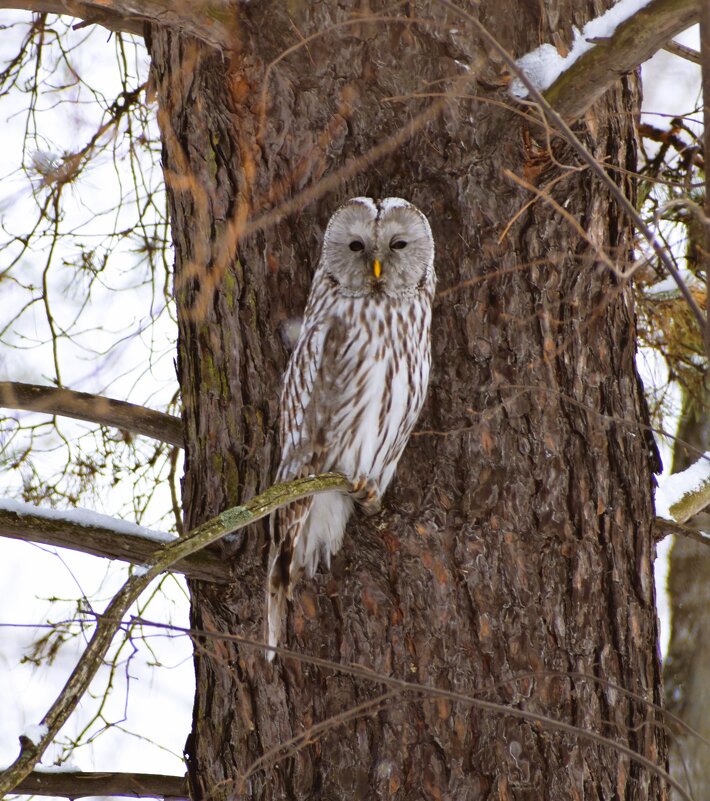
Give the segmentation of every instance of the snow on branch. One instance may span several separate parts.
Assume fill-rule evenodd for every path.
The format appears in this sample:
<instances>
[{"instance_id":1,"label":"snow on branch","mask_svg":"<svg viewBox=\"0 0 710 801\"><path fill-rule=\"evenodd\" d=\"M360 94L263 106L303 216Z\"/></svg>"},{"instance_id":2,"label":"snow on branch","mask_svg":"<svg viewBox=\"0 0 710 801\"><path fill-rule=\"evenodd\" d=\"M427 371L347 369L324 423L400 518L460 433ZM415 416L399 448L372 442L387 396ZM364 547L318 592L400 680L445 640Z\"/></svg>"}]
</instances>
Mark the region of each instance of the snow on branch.
<instances>
[{"instance_id":1,"label":"snow on branch","mask_svg":"<svg viewBox=\"0 0 710 801\"><path fill-rule=\"evenodd\" d=\"M156 439L181 448L184 444L181 418L141 406L102 396L60 388L14 382L0 382L0 407L38 412L78 419L114 427Z\"/></svg>"},{"instance_id":2,"label":"snow on branch","mask_svg":"<svg viewBox=\"0 0 710 801\"><path fill-rule=\"evenodd\" d=\"M84 509L60 510L43 508L9 499L0 499L0 536L58 547L63 547L101 557L126 561L143 566L155 552L157 547L174 539L171 535ZM201 551L175 564L172 569L194 579L223 583L230 581L231 574L229 568L219 556L207 551Z\"/></svg>"},{"instance_id":3,"label":"snow on branch","mask_svg":"<svg viewBox=\"0 0 710 801\"><path fill-rule=\"evenodd\" d=\"M340 474L328 473L321 475L298 479L273 486L240 506L228 509L185 535L168 543L146 561L146 570L135 572L125 583L98 618L93 635L63 689L39 724L47 730L35 743L26 737L20 737L20 754L12 764L0 773L0 798L13 791L20 781L30 774L47 748L81 700L102 663L124 616L154 578L180 561L225 537L267 516L276 509L291 502L320 492L333 491L348 492L351 488L351 483Z\"/></svg>"},{"instance_id":4,"label":"snow on branch","mask_svg":"<svg viewBox=\"0 0 710 801\"><path fill-rule=\"evenodd\" d=\"M710 504L710 450L696 462L687 469L681 472L672 474L662 479L656 492L655 501L657 516L682 524L689 520Z\"/></svg>"},{"instance_id":5,"label":"snow on branch","mask_svg":"<svg viewBox=\"0 0 710 801\"><path fill-rule=\"evenodd\" d=\"M517 60L517 64L537 89L541 90L552 107L566 119L574 120L583 114L621 75L631 72L665 45L674 36L699 21L700 3L696 0L620 0L603 15L588 22L582 32L575 29L575 39L569 54L563 58L553 45L547 43ZM520 97L528 94L522 82L518 79L511 84L511 92Z\"/></svg>"},{"instance_id":6,"label":"snow on branch","mask_svg":"<svg viewBox=\"0 0 710 801\"><path fill-rule=\"evenodd\" d=\"M67 797L72 799L90 796L109 796L169 798L173 801L189 801L187 778L178 776L135 773L107 772L87 772L40 767L25 778L15 788L15 792L37 796Z\"/></svg>"}]
</instances>

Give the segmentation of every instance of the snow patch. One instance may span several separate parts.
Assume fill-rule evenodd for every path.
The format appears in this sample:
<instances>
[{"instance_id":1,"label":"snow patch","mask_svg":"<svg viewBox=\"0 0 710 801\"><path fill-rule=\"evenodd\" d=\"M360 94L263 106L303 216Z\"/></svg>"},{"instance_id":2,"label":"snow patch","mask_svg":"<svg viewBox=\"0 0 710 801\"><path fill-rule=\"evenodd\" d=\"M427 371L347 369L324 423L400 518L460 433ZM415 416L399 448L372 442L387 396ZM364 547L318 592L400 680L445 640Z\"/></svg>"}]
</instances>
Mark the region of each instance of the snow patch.
<instances>
[{"instance_id":1,"label":"snow patch","mask_svg":"<svg viewBox=\"0 0 710 801\"><path fill-rule=\"evenodd\" d=\"M21 735L31 741L36 747L40 742L48 733L48 727L44 724L29 724L24 729Z\"/></svg>"},{"instance_id":2,"label":"snow patch","mask_svg":"<svg viewBox=\"0 0 710 801\"><path fill-rule=\"evenodd\" d=\"M517 60L516 63L533 85L540 91L547 89L555 80L586 52L596 46L591 40L610 38L615 32L617 27L649 4L650 0L620 0L614 6L602 15L587 22L581 33L578 28L573 28L574 40L567 57L562 57L553 45L546 43ZM516 78L511 84L510 93L517 97L524 97L529 93L522 81Z\"/></svg>"},{"instance_id":3,"label":"snow patch","mask_svg":"<svg viewBox=\"0 0 710 801\"><path fill-rule=\"evenodd\" d=\"M657 516L670 520L674 519L671 514L670 509L686 495L693 493L710 481L710 451L708 451L696 462L684 471L661 478L655 494L655 506Z\"/></svg>"},{"instance_id":4,"label":"snow patch","mask_svg":"<svg viewBox=\"0 0 710 801\"><path fill-rule=\"evenodd\" d=\"M81 772L80 768L74 763L70 762L66 762L60 765L37 765L33 768L35 772L44 773L77 773Z\"/></svg>"},{"instance_id":5,"label":"snow patch","mask_svg":"<svg viewBox=\"0 0 710 801\"><path fill-rule=\"evenodd\" d=\"M85 509L58 510L41 507L7 498L0 498L0 509L20 515L31 515L53 520L66 522L67 524L88 527L98 527L112 530L116 533L150 539L157 542L164 543L172 541L176 537L166 532L156 531L133 523Z\"/></svg>"},{"instance_id":6,"label":"snow patch","mask_svg":"<svg viewBox=\"0 0 710 801\"><path fill-rule=\"evenodd\" d=\"M662 296L670 294L668 293L679 294L678 284L673 276L670 275L662 280L649 286L645 290L646 294L650 296ZM694 274L684 266L679 271L680 277L688 288L700 287L700 283Z\"/></svg>"},{"instance_id":7,"label":"snow patch","mask_svg":"<svg viewBox=\"0 0 710 801\"><path fill-rule=\"evenodd\" d=\"M138 577L143 576L147 573L150 568L146 565L135 565L133 569L133 575Z\"/></svg>"}]
</instances>

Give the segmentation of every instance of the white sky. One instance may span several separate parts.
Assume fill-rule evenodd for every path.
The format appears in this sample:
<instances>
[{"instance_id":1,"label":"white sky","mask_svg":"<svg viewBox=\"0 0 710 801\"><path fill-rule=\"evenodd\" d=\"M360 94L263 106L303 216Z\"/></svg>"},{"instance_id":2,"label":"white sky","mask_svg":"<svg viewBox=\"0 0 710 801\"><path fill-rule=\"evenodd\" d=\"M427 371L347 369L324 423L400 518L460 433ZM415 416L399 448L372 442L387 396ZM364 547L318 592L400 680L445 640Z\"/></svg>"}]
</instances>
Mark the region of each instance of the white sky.
<instances>
[{"instance_id":1,"label":"white sky","mask_svg":"<svg viewBox=\"0 0 710 801\"><path fill-rule=\"evenodd\" d=\"M17 664L42 630L30 627L47 620L74 618L76 598L90 599L94 608L101 609L124 580L127 568L82 554L0 539L0 624L13 624L20 628L0 627L0 764L9 762L18 754L17 736L30 725L37 724L57 693L59 683L68 675L83 640L82 635L61 649L52 667ZM104 716L111 722L119 721L128 734L114 728L77 751L71 760L80 768L182 773L181 751L190 726L193 686L191 650L186 639L151 630L149 643L158 650L163 667L152 667L153 656L143 644L134 655L127 649ZM144 371L146 340L129 340L107 360L98 360L86 350L66 351L62 354L65 383L86 391L106 391L116 397L160 405L166 403L175 387L170 325L166 318L157 330L167 357ZM643 68L645 110L669 116L688 110L697 99L700 69L670 54L659 53ZM0 101L0 176L4 176L3 195L12 197L9 206L0 200L0 219L18 221L30 202L23 176L13 172L22 144L22 98L11 96ZM106 348L122 327L142 328L151 314L149 306L141 306L139 293L128 303L116 303L112 285L96 293L89 344ZM46 383L51 372L46 351L34 350L21 352L0 351L0 377ZM106 43L106 31L92 33L98 45L81 53L82 68L105 85L108 97L117 93L112 45ZM145 616L187 626L185 587L181 579L166 578L164 593L153 600ZM105 208L115 166L106 158L103 164L92 168L90 187L76 204L77 226L96 209ZM92 129L87 108L79 106L74 127L69 127L59 109L53 130L54 142L47 142L48 154L75 147ZM664 648L668 635L667 606L663 594L666 542L660 546L657 570ZM114 515L125 510L125 499L105 492L95 498L97 511ZM97 706L97 701L88 698L67 728L75 734ZM16 37L0 30L0 59L16 49ZM43 339L47 330L40 313L27 334ZM100 698L109 676L103 670L92 689ZM638 363L647 380L659 368L642 360ZM128 284L133 280L131 271L118 271L114 280ZM697 30L678 39L697 48ZM140 257L126 250L122 257L127 265ZM671 464L667 443L661 443L665 465ZM82 432L81 423L67 423L69 431ZM156 515L145 524L164 527ZM44 760L50 764L58 752L53 748ZM61 276L54 287L61 298ZM11 12L3 12L3 22L11 18ZM40 269L28 261L27 271ZM132 367L124 375L124 364Z\"/></svg>"}]
</instances>

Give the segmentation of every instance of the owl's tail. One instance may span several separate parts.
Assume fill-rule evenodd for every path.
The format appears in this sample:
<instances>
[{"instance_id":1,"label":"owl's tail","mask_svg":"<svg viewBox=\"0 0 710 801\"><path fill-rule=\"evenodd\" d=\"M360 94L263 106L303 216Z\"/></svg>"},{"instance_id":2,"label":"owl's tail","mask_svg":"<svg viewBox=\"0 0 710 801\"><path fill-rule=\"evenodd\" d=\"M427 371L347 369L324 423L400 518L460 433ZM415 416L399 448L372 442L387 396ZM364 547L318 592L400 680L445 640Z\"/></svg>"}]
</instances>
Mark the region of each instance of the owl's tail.
<instances>
[{"instance_id":1,"label":"owl's tail","mask_svg":"<svg viewBox=\"0 0 710 801\"><path fill-rule=\"evenodd\" d=\"M267 627L266 638L268 645L274 647L278 645L281 639L283 619L285 615L287 595L286 589L280 581L278 576L272 575L269 578L267 593L267 610L266 619ZM267 661L272 662L276 653L272 650L267 650L265 654Z\"/></svg>"}]
</instances>

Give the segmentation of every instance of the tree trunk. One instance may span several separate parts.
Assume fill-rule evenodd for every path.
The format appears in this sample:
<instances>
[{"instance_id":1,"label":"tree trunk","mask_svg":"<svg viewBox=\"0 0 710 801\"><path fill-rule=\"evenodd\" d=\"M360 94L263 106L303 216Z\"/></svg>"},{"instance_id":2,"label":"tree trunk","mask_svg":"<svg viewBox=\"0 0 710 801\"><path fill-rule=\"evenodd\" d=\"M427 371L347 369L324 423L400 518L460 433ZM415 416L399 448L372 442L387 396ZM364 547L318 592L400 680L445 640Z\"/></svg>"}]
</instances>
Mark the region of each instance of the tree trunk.
<instances>
[{"instance_id":1,"label":"tree trunk","mask_svg":"<svg viewBox=\"0 0 710 801\"><path fill-rule=\"evenodd\" d=\"M710 556L707 545L685 538L676 538L671 551L668 581L672 620L671 638L664 668L667 708L695 731L675 728L670 755L671 773L678 781L691 787L695 798L710 798L710 765L707 742L710 737L710 625L708 614L708 588L710 584ZM707 389L708 380L705 376L704 393L701 387L686 395L673 458L673 473L685 470L710 448L710 394Z\"/></svg>"},{"instance_id":2,"label":"tree trunk","mask_svg":"<svg viewBox=\"0 0 710 801\"><path fill-rule=\"evenodd\" d=\"M648 704L662 701L652 570L652 478L641 391L634 365L634 315L628 287L598 261L602 250L623 267L630 253L631 232L604 190L587 172L560 168L575 161L562 141L553 139L555 162L545 155L546 132L513 111L496 66L464 19L444 14L438 4L395 6L410 20L340 25L351 17L333 2L286 4L262 0L238 5L237 50L226 60L203 45L155 28L150 38L176 253L175 282L180 335L178 368L187 434L183 501L188 527L270 485L277 460L277 399L288 352L279 333L285 321L302 313L325 222L341 200L356 195L408 197L429 216L438 247L439 292L434 314L433 370L427 405L378 518L355 518L331 569L299 584L286 626L286 644L295 651L536 712L603 735L664 766L665 742L658 715ZM260 650L211 637L196 640L197 691L187 756L195 799L458 799L664 798L666 789L655 774L607 745L515 718L410 693L376 702L384 688L372 681L284 658L268 667ZM262 638L267 531L265 524L223 546L235 571L232 588L191 581L193 625L196 629ZM571 40L571 28L595 15L593 3L488 1L478 5L481 20L516 57L544 41ZM635 169L634 116L638 108L637 80L631 75L597 104L580 130L596 157L627 170ZM587 240L544 201L522 209L533 196L503 175L506 168L541 186L561 177L550 192L587 234ZM276 758L269 751L327 718L333 724ZM288 215L267 226L242 227L289 202ZM321 33L272 66L285 49ZM631 192L625 171L611 173ZM265 761L244 780L256 759Z\"/></svg>"}]
</instances>

